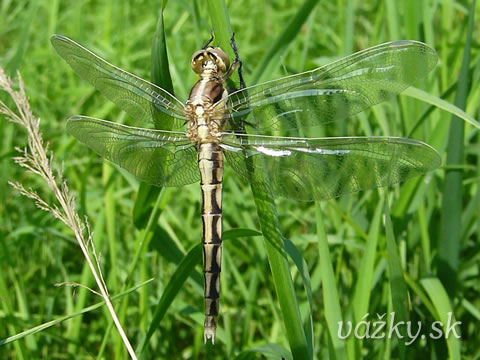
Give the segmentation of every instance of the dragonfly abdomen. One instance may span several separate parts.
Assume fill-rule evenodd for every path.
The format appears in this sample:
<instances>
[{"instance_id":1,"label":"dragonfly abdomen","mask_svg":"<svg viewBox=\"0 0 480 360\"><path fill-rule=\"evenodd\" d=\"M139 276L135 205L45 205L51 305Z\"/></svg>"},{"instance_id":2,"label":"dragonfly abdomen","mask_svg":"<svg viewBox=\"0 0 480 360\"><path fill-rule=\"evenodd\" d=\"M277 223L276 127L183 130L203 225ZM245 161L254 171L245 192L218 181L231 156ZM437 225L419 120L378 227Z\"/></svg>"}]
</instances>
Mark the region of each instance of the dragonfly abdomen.
<instances>
[{"instance_id":1,"label":"dragonfly abdomen","mask_svg":"<svg viewBox=\"0 0 480 360\"><path fill-rule=\"evenodd\" d=\"M205 143L199 145L198 154L198 164L201 176L202 204L203 240L204 287L205 309L204 338L206 342L209 338L214 342L216 330L216 321L219 309L220 283L221 261L222 250L221 246L222 240L222 192L223 170L223 157L221 149L216 143Z\"/></svg>"}]
</instances>

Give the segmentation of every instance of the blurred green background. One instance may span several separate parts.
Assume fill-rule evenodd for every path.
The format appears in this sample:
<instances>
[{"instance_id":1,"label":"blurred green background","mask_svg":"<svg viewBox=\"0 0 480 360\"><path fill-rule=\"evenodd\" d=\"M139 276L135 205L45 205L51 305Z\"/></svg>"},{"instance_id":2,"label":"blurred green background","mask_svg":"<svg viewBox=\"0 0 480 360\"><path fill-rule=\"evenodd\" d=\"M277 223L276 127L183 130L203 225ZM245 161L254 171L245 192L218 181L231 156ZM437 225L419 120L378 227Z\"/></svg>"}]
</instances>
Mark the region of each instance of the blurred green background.
<instances>
[{"instance_id":1,"label":"blurred green background","mask_svg":"<svg viewBox=\"0 0 480 360\"><path fill-rule=\"evenodd\" d=\"M442 154L443 167L430 174L384 190L368 191L317 204L280 199L276 201L280 230L291 243L289 263L299 310L306 328L302 346L312 358L386 359L390 358L479 359L480 288L479 275L480 255L479 130L439 109L404 94L396 99L323 130L329 136L360 135L386 135L411 137L429 143ZM133 218L139 183L132 176L104 161L65 133L65 119L77 113L132 124L131 120L84 81L80 80L54 51L48 38L55 33L66 35L116 65L145 79L151 80L152 48L161 6L160 1L0 1L0 65L11 75L21 72L34 114L41 119L41 130L77 201L78 211L89 218L105 279L112 296L121 292L142 231ZM156 329L142 355L149 359L196 358L237 359L288 357L300 353L286 328L262 240L257 213L250 188L227 168L224 189L224 221L225 237L218 341L214 347L203 344L203 283L200 260L185 283L169 283L186 253L194 254L201 239L200 193L198 184L163 190L159 205L159 216L131 280L131 287L151 278L155 280L128 295L128 302L114 301L131 342L137 348L150 327ZM257 77L264 81L318 67L359 50L390 40L409 39L424 41L438 51L439 65L426 79L414 86L434 96L459 105L473 118L480 118L480 21L468 27L472 4L468 1L413 0L259 1L227 1L228 12L242 60L247 86ZM76 312L101 300L83 288L55 287L54 283L75 282L94 287L82 256L70 230L9 186L6 181L19 181L55 204L43 181L14 164L15 147L26 147L26 132L0 116L0 345L0 359L126 358L127 355L104 307L34 333L34 327ZM184 101L196 79L189 65L190 57L210 36L212 9L204 1L168 1L163 14L170 72L176 97ZM407 347L403 338L339 340L331 322L337 319L358 323L367 312L372 323L381 315L392 312L398 299L405 300L407 317L416 331L419 320L426 329L452 312L460 325L461 339L418 339ZM471 50L464 74L460 77L465 46ZM176 298L158 305L167 288ZM27 335L14 342L7 338L25 331ZM382 208L385 195L390 205L388 213ZM404 275L394 272L397 259ZM259 68L272 53L269 66ZM164 310L166 315L154 318L153 313ZM479 5L475 6L475 19L480 19ZM10 104L3 91L0 98Z\"/></svg>"}]
</instances>

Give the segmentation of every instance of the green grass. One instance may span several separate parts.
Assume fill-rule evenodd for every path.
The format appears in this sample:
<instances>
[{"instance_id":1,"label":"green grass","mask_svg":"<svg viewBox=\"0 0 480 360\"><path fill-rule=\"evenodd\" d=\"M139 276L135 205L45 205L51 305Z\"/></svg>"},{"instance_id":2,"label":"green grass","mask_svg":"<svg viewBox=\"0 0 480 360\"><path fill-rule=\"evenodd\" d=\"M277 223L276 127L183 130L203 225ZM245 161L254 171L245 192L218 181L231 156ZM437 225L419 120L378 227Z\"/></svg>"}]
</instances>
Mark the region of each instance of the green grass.
<instances>
[{"instance_id":1,"label":"green grass","mask_svg":"<svg viewBox=\"0 0 480 360\"><path fill-rule=\"evenodd\" d=\"M159 22L160 1L102 3L18 0L0 3L0 65L13 75L18 69L23 77L34 114L41 118L41 129L60 170L62 166L80 213L89 217L104 276L117 311L136 352L145 358L166 359L179 358L250 359L262 357L359 359L414 358L478 359L480 308L479 268L480 212L480 139L475 120L480 118L480 50L479 6L474 7L475 20L470 27L471 1L428 2L406 1L278 1L272 2L230 1L225 9L215 1L169 1L164 8L163 22ZM140 184L132 176L100 159L65 132L65 118L78 113L128 123L132 121L78 77L54 52L48 40L53 33L65 34L118 66L147 79L155 79L168 88L169 75L176 96L184 101L196 77L189 67L190 55L205 42L214 26L219 44L228 50L229 30L234 29L248 84L314 68L358 50L394 39L422 40L436 49L440 60L435 70L424 80L395 100L307 136L376 135L408 136L429 143L441 153L444 166L430 174L381 191L368 191L318 204L263 198L226 168L224 191L224 252L218 340L215 346L203 345L203 283L199 245L201 241L200 193L198 184L161 190ZM55 283L76 282L93 287L94 282L70 230L10 187L6 181L20 181L54 203L54 199L40 180L14 164L15 147L26 147L26 132L0 116L0 359L126 358L127 354L105 308L98 306L99 298L82 288L54 287ZM359 323L367 312L372 323L395 310L395 322L411 320L415 332L418 320L425 327L447 319L450 310L461 324L461 339L419 339L408 346L398 337L377 339L338 338L338 320Z\"/></svg>"}]
</instances>

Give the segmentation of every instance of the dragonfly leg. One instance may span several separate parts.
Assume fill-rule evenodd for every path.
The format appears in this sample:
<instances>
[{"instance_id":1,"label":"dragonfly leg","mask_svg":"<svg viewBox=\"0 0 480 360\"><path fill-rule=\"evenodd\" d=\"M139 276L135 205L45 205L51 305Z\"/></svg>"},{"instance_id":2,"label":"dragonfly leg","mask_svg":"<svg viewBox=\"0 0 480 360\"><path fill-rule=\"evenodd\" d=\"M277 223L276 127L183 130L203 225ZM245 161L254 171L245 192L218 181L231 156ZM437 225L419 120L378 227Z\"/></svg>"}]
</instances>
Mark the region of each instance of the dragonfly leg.
<instances>
[{"instance_id":1,"label":"dragonfly leg","mask_svg":"<svg viewBox=\"0 0 480 360\"><path fill-rule=\"evenodd\" d=\"M214 31L212 27L211 29L211 36L209 40L203 45L202 50L204 50L213 42L214 38Z\"/></svg>"},{"instance_id":2,"label":"dragonfly leg","mask_svg":"<svg viewBox=\"0 0 480 360\"><path fill-rule=\"evenodd\" d=\"M243 63L241 60L239 60L238 73L240 85L240 89L244 89L246 86L246 85L244 81L242 69Z\"/></svg>"},{"instance_id":3,"label":"dragonfly leg","mask_svg":"<svg viewBox=\"0 0 480 360\"><path fill-rule=\"evenodd\" d=\"M237 62L238 64L238 68L237 72L239 77L240 89L242 89L246 88L246 85L243 77L242 66L243 68L243 63L239 58L238 47L237 49L236 43L234 37L235 33L233 33L230 42L235 55L235 58L234 63ZM242 117L240 120L240 128L243 133L245 133L245 125L252 126L254 125L248 122Z\"/></svg>"},{"instance_id":4,"label":"dragonfly leg","mask_svg":"<svg viewBox=\"0 0 480 360\"><path fill-rule=\"evenodd\" d=\"M230 41L231 46L233 51L234 51L235 57L234 61L231 67L233 69L238 66L238 70L237 70L239 78L240 85L240 89L242 89L246 87L243 76L242 69L243 64L239 56L238 49L236 45L235 38L235 32L233 32Z\"/></svg>"},{"instance_id":5,"label":"dragonfly leg","mask_svg":"<svg viewBox=\"0 0 480 360\"><path fill-rule=\"evenodd\" d=\"M238 49L236 45L235 38L235 33L233 32L230 42L233 52L234 50L235 58L229 70L227 77L231 75L236 68L238 68L237 70L239 78L239 89L234 89L234 91L246 88L246 85L244 80L242 71L243 63L240 59ZM237 133L245 133L245 125L252 126L254 125L247 122L244 118L240 118L238 126L235 126Z\"/></svg>"}]
</instances>

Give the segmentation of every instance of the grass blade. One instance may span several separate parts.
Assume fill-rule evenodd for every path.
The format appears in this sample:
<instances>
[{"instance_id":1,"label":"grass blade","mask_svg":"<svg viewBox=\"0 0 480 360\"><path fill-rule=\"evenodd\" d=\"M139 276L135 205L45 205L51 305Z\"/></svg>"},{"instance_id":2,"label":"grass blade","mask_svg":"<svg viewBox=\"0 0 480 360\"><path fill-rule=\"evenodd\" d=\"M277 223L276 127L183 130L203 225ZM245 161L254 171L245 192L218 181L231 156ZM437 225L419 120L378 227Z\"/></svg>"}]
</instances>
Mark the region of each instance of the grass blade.
<instances>
[{"instance_id":1,"label":"grass blade","mask_svg":"<svg viewBox=\"0 0 480 360\"><path fill-rule=\"evenodd\" d=\"M296 14L284 28L265 55L256 69L252 77L251 85L258 83L262 79L268 78L269 74L271 73L271 69L277 67L283 53L284 53L290 43L298 33L315 6L319 3L319 0L305 0L303 4L299 8Z\"/></svg>"},{"instance_id":2,"label":"grass blade","mask_svg":"<svg viewBox=\"0 0 480 360\"><path fill-rule=\"evenodd\" d=\"M457 105L455 105L444 100L437 96L428 93L420 89L413 87L408 87L402 94L415 98L427 103L431 104L440 109L442 109L450 113L457 118L462 119L471 125L479 129L480 129L480 122L468 114Z\"/></svg>"},{"instance_id":3,"label":"grass blade","mask_svg":"<svg viewBox=\"0 0 480 360\"><path fill-rule=\"evenodd\" d=\"M448 334L446 332L450 325L454 325L455 320L451 306L449 296L439 280L436 278L429 278L421 280L421 283L431 300L437 312L433 314L436 320L441 322L444 325L442 326L446 340L449 353L449 359L456 360L461 359L460 346L461 345L457 335L459 335L459 327L452 327L456 331L456 335L453 332Z\"/></svg>"},{"instance_id":4,"label":"grass blade","mask_svg":"<svg viewBox=\"0 0 480 360\"><path fill-rule=\"evenodd\" d=\"M353 297L353 309L354 323L358 324L368 312L370 302L371 290L373 286L373 276L376 260L377 247L379 240L379 231L383 206L383 201L379 201L372 220L371 222L366 245L359 271L360 276L357 281ZM355 339L352 337L352 341L357 342L358 351L361 353L362 343L362 339Z\"/></svg>"},{"instance_id":5,"label":"grass blade","mask_svg":"<svg viewBox=\"0 0 480 360\"><path fill-rule=\"evenodd\" d=\"M344 321L342 314L339 298L338 290L336 284L336 280L327 237L325 231L322 213L322 209L319 203L316 203L316 217L319 259L321 268L322 288L323 286L322 292L324 303L324 307L325 315L330 337L335 353L335 358L340 359L346 359L347 357L345 341L338 336L337 330L340 322Z\"/></svg>"},{"instance_id":6,"label":"grass blade","mask_svg":"<svg viewBox=\"0 0 480 360\"><path fill-rule=\"evenodd\" d=\"M210 0L206 2L208 7L211 23L214 30L215 41L231 58L233 55L233 51L230 45L230 39L233 32L231 24L229 19L227 6L225 1L216 1Z\"/></svg>"},{"instance_id":7,"label":"grass blade","mask_svg":"<svg viewBox=\"0 0 480 360\"><path fill-rule=\"evenodd\" d=\"M184 283L193 271L196 265L200 263L202 251L202 244L198 244L191 249L185 256L168 282L162 294L162 295L155 308L153 316L148 329L144 337L138 346L137 351L140 355L145 351L149 341L154 332L158 328L160 323L174 299L183 287Z\"/></svg>"},{"instance_id":8,"label":"grass blade","mask_svg":"<svg viewBox=\"0 0 480 360\"><path fill-rule=\"evenodd\" d=\"M152 50L152 82L166 90L174 95L173 85L170 73L164 28L163 13L167 0L161 2ZM134 222L138 229L145 227L152 209L153 203L160 193L161 188L141 182L139 188L137 199L135 203L133 212ZM155 115L163 117L155 119L156 125L162 123L161 129L166 130L170 130L173 124L169 116Z\"/></svg>"},{"instance_id":9,"label":"grass blade","mask_svg":"<svg viewBox=\"0 0 480 360\"><path fill-rule=\"evenodd\" d=\"M309 349L302 324L301 315L291 277L290 273L283 241L283 237L279 228L278 217L272 195L258 190L255 186L251 186L255 201L262 231L264 237L265 245L278 299L282 311L283 319L290 347L294 358L303 359L312 359L312 349Z\"/></svg>"},{"instance_id":10,"label":"grass blade","mask_svg":"<svg viewBox=\"0 0 480 360\"><path fill-rule=\"evenodd\" d=\"M452 115L448 141L445 183L443 193L441 231L439 245L439 266L438 270L439 276L449 293L453 295L456 291L457 281L457 275L460 261L459 257L461 245L462 225L462 188L463 170L460 166L464 160L464 124L458 116ZM468 68L470 61L470 54L476 1L474 0L471 8L466 42L464 50L457 91L455 98L455 104L458 108L465 109L469 90L469 85Z\"/></svg>"},{"instance_id":11,"label":"grass blade","mask_svg":"<svg viewBox=\"0 0 480 360\"><path fill-rule=\"evenodd\" d=\"M289 353L287 349L280 345L274 344L264 344L248 350L246 350L240 354L234 359L238 360L251 358L247 356L255 353L261 354L268 358L279 358L287 360L293 360L291 353Z\"/></svg>"},{"instance_id":12,"label":"grass blade","mask_svg":"<svg viewBox=\"0 0 480 360\"><path fill-rule=\"evenodd\" d=\"M9 300L10 295L4 277L5 271L0 276L0 295L5 299L2 303L2 310L8 318L15 319L15 313L13 305ZM19 359L29 359L28 351L24 343L20 342L14 342L15 353ZM21 338L16 335L10 337L6 339L0 340L0 346L12 342ZM10 333L16 333L16 325L10 321L6 321L6 323L4 324Z\"/></svg>"},{"instance_id":13,"label":"grass blade","mask_svg":"<svg viewBox=\"0 0 480 360\"><path fill-rule=\"evenodd\" d=\"M399 323L401 321L406 322L408 318L407 308L408 304L408 295L407 286L403 276L403 271L400 256L396 242L389 212L387 201L385 197L384 209L388 263L389 279L393 309L395 315L394 319L395 323ZM405 342L399 339L398 343L399 345L400 359L406 359L406 351ZM400 327L399 330L402 339L407 339L406 327Z\"/></svg>"},{"instance_id":14,"label":"grass blade","mask_svg":"<svg viewBox=\"0 0 480 360\"><path fill-rule=\"evenodd\" d=\"M104 240L105 239L103 229L105 222L105 211L101 211L96 220L92 240L95 245L95 248L102 249ZM89 291L84 288L80 288L75 298L75 305L74 312L80 312L85 306ZM71 325L68 330L67 336L74 339L78 338L81 330L83 316L79 316L72 320ZM80 283L88 287L92 285L94 280L91 274L87 263L85 263L82 270ZM71 350L75 351L75 346L72 344Z\"/></svg>"},{"instance_id":15,"label":"grass blade","mask_svg":"<svg viewBox=\"0 0 480 360\"><path fill-rule=\"evenodd\" d=\"M30 32L31 25L34 21L34 19L38 14L39 1L34 1L29 4L30 5L25 19L23 19L20 40L17 47L17 50L14 55L10 60L7 65L6 69L9 75L13 76L18 69L24 57L28 44L31 35Z\"/></svg>"},{"instance_id":16,"label":"grass blade","mask_svg":"<svg viewBox=\"0 0 480 360\"><path fill-rule=\"evenodd\" d=\"M105 305L105 302L102 301L81 310L56 319L24 331L13 336L0 340L0 346L13 342L46 329L53 326L57 325L67 320L89 312L101 307ZM111 297L112 301L122 298L122 297L131 293L145 285L153 281L153 278L143 283L137 285L121 293Z\"/></svg>"},{"instance_id":17,"label":"grass blade","mask_svg":"<svg viewBox=\"0 0 480 360\"><path fill-rule=\"evenodd\" d=\"M313 311L313 298L310 275L308 270L308 266L301 253L290 240L284 238L285 249L287 253L290 257L299 271L306 292L309 305L309 309L308 318L307 322L304 327L305 329L306 338L309 349L313 349L314 347L313 321L312 317Z\"/></svg>"}]
</instances>

